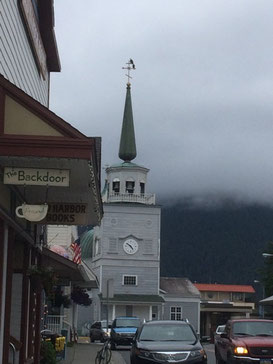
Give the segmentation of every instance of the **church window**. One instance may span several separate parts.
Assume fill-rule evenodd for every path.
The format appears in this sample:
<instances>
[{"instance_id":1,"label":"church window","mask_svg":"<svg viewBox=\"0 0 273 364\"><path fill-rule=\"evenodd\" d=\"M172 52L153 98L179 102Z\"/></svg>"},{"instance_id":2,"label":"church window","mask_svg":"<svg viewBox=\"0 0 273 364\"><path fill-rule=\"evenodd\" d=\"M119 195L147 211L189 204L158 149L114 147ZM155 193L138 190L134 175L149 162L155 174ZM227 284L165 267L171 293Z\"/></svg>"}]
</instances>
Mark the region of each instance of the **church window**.
<instances>
[{"instance_id":1,"label":"church window","mask_svg":"<svg viewBox=\"0 0 273 364\"><path fill-rule=\"evenodd\" d=\"M144 182L140 182L140 193L143 194L145 193L145 183Z\"/></svg>"},{"instance_id":2,"label":"church window","mask_svg":"<svg viewBox=\"0 0 273 364\"><path fill-rule=\"evenodd\" d=\"M120 191L120 183L119 179L115 179L113 180L112 189L114 193L119 193Z\"/></svg>"},{"instance_id":3,"label":"church window","mask_svg":"<svg viewBox=\"0 0 273 364\"><path fill-rule=\"evenodd\" d=\"M170 309L170 319L173 320L182 320L182 307L180 306L172 306Z\"/></svg>"},{"instance_id":4,"label":"church window","mask_svg":"<svg viewBox=\"0 0 273 364\"><path fill-rule=\"evenodd\" d=\"M133 275L124 275L123 278L123 285L131 285L136 286L137 284L137 276Z\"/></svg>"},{"instance_id":5,"label":"church window","mask_svg":"<svg viewBox=\"0 0 273 364\"><path fill-rule=\"evenodd\" d=\"M115 238L110 238L109 241L109 253L117 253L117 239Z\"/></svg>"},{"instance_id":6,"label":"church window","mask_svg":"<svg viewBox=\"0 0 273 364\"><path fill-rule=\"evenodd\" d=\"M144 245L144 254L152 254L153 252L153 241L151 240L145 240Z\"/></svg>"},{"instance_id":7,"label":"church window","mask_svg":"<svg viewBox=\"0 0 273 364\"><path fill-rule=\"evenodd\" d=\"M135 183L136 182L129 180L131 181L126 181L126 192L132 194L134 193Z\"/></svg>"}]
</instances>

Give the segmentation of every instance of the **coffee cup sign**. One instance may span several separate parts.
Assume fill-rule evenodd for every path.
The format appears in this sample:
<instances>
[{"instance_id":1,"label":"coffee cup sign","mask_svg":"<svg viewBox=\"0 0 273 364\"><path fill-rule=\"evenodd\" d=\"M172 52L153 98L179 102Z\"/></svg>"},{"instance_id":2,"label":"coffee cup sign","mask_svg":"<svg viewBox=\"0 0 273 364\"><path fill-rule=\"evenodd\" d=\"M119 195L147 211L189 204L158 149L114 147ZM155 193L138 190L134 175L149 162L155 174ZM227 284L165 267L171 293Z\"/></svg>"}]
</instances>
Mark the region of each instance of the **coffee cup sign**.
<instances>
[{"instance_id":1,"label":"coffee cup sign","mask_svg":"<svg viewBox=\"0 0 273 364\"><path fill-rule=\"evenodd\" d=\"M26 220L34 222L43 220L46 217L48 209L48 205L47 204L37 205L31 205L24 203L22 205L17 207L16 210L16 215L21 218L25 218Z\"/></svg>"}]
</instances>

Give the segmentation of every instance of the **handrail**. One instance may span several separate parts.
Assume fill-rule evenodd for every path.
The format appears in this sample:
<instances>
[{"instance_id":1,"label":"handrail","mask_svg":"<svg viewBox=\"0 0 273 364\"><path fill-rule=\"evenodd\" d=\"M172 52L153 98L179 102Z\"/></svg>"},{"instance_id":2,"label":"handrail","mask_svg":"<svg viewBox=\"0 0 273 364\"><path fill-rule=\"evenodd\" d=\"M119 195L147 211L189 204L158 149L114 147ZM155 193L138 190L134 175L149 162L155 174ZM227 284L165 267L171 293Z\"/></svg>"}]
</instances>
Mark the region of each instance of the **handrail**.
<instances>
[{"instance_id":1,"label":"handrail","mask_svg":"<svg viewBox=\"0 0 273 364\"><path fill-rule=\"evenodd\" d=\"M15 358L16 352L15 345L13 343L9 342L10 347L11 346L13 353L13 358L12 363L15 364Z\"/></svg>"}]
</instances>

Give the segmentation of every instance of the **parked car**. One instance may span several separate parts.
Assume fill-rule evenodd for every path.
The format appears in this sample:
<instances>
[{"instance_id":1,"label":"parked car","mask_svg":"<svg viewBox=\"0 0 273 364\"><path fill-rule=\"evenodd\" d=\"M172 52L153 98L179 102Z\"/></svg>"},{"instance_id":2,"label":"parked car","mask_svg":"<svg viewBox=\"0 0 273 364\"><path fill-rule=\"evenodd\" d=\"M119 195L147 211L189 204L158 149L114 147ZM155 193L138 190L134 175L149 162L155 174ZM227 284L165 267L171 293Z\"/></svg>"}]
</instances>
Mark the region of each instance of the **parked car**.
<instances>
[{"instance_id":1,"label":"parked car","mask_svg":"<svg viewBox=\"0 0 273 364\"><path fill-rule=\"evenodd\" d=\"M195 330L188 321L171 321L167 320L165 321L150 321L145 323L139 328L133 341L130 357L131 359L131 364L175 363L180 364L184 363L205 364L207 363L207 355L199 340Z\"/></svg>"},{"instance_id":2,"label":"parked car","mask_svg":"<svg viewBox=\"0 0 273 364\"><path fill-rule=\"evenodd\" d=\"M90 332L90 329L92 324L89 322L85 322L81 330L81 335L84 336L89 336Z\"/></svg>"},{"instance_id":3,"label":"parked car","mask_svg":"<svg viewBox=\"0 0 273 364\"><path fill-rule=\"evenodd\" d=\"M111 328L110 338L111 348L113 350L115 350L117 345L131 345L132 342L136 332L141 323L140 319L136 317L116 317L113 322Z\"/></svg>"},{"instance_id":4,"label":"parked car","mask_svg":"<svg viewBox=\"0 0 273 364\"><path fill-rule=\"evenodd\" d=\"M221 333L219 338L215 343L215 351L216 361L218 364L223 363L250 363L271 364L273 359L273 320L255 319L239 319L235 320L229 320L226 325L224 333Z\"/></svg>"},{"instance_id":5,"label":"parked car","mask_svg":"<svg viewBox=\"0 0 273 364\"><path fill-rule=\"evenodd\" d=\"M101 342L103 342L109 337L110 333L110 327L109 329L110 324L109 323L107 328L107 321L105 320L101 320L103 321L97 321L95 322L91 325L89 333L91 343L92 342L98 340Z\"/></svg>"},{"instance_id":6,"label":"parked car","mask_svg":"<svg viewBox=\"0 0 273 364\"><path fill-rule=\"evenodd\" d=\"M214 343L220 338L220 334L224 332L225 330L225 325L219 325L216 329L215 333L214 334Z\"/></svg>"}]
</instances>

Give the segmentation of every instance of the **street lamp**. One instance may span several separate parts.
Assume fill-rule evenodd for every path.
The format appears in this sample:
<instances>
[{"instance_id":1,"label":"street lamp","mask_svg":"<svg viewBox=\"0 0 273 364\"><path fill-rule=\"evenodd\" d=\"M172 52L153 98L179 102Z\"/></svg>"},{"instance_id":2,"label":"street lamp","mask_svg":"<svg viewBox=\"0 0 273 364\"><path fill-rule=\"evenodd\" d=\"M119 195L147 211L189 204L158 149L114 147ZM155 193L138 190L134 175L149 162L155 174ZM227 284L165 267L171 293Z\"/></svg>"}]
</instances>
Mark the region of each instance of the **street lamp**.
<instances>
[{"instance_id":1,"label":"street lamp","mask_svg":"<svg viewBox=\"0 0 273 364\"><path fill-rule=\"evenodd\" d=\"M263 284L263 283L258 280L255 279L253 282L261 285L262 287L262 299L266 298L265 297L265 288ZM259 305L259 314L263 319L264 317L264 306L260 304Z\"/></svg>"},{"instance_id":2,"label":"street lamp","mask_svg":"<svg viewBox=\"0 0 273 364\"><path fill-rule=\"evenodd\" d=\"M273 254L267 253L262 253L262 256L266 258L267 257L273 257Z\"/></svg>"}]
</instances>

